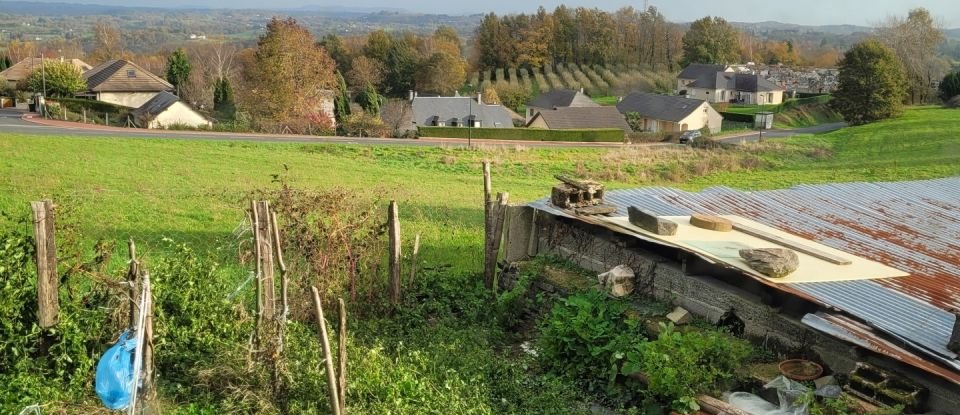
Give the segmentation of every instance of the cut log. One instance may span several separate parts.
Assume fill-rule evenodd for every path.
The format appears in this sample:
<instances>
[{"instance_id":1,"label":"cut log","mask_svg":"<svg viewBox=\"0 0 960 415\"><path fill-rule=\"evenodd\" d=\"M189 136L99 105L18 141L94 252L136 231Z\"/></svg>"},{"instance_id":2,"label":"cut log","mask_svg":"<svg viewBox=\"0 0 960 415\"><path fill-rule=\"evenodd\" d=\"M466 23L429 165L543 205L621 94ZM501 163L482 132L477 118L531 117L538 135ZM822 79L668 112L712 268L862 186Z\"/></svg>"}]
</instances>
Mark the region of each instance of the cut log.
<instances>
[{"instance_id":1,"label":"cut log","mask_svg":"<svg viewBox=\"0 0 960 415\"><path fill-rule=\"evenodd\" d=\"M690 218L690 224L696 227L709 230L721 232L729 232L733 230L733 224L730 220L717 216L698 214L693 214Z\"/></svg>"},{"instance_id":2,"label":"cut log","mask_svg":"<svg viewBox=\"0 0 960 415\"><path fill-rule=\"evenodd\" d=\"M677 234L678 225L674 222L661 218L651 212L631 206L628 209L629 220L631 224L640 228L656 234L668 236Z\"/></svg>"}]
</instances>

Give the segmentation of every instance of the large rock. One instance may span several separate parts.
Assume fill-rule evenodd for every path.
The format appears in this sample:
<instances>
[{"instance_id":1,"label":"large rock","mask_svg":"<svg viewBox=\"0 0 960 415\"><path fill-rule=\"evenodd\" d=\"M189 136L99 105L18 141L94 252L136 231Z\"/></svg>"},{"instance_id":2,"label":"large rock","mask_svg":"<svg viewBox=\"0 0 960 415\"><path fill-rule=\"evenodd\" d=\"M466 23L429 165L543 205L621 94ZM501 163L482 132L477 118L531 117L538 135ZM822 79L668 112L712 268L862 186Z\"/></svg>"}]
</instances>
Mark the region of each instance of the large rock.
<instances>
[{"instance_id":1,"label":"large rock","mask_svg":"<svg viewBox=\"0 0 960 415\"><path fill-rule=\"evenodd\" d=\"M744 259L751 268L771 278L783 278L796 270L799 265L799 259L796 253L791 250L783 248L763 248L759 249L741 249L739 252L740 257Z\"/></svg>"},{"instance_id":2,"label":"large rock","mask_svg":"<svg viewBox=\"0 0 960 415\"><path fill-rule=\"evenodd\" d=\"M681 307L676 307L674 310L666 315L667 318L676 325L684 325L690 323L692 320L692 316L689 311Z\"/></svg>"},{"instance_id":3,"label":"large rock","mask_svg":"<svg viewBox=\"0 0 960 415\"><path fill-rule=\"evenodd\" d=\"M598 275L598 280L603 289L615 297L624 297L633 293L634 289L635 273L631 268L625 265L620 265L607 272Z\"/></svg>"},{"instance_id":4,"label":"large rock","mask_svg":"<svg viewBox=\"0 0 960 415\"><path fill-rule=\"evenodd\" d=\"M631 224L658 235L664 235L668 236L677 234L678 224L669 220L660 218L651 212L631 206L628 209L629 220Z\"/></svg>"}]
</instances>

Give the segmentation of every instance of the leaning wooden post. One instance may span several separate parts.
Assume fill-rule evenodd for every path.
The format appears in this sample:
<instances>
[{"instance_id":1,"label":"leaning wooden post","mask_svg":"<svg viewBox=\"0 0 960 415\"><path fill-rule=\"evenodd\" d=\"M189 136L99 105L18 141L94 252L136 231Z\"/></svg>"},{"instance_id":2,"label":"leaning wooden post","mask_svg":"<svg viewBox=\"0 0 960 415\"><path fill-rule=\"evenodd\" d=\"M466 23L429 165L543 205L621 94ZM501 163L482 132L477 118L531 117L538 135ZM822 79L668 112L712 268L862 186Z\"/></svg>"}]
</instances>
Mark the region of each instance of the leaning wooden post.
<instances>
[{"instance_id":1,"label":"leaning wooden post","mask_svg":"<svg viewBox=\"0 0 960 415\"><path fill-rule=\"evenodd\" d=\"M494 289L496 269L503 229L504 219L509 197L509 193L498 193L496 201L492 201L487 204L489 210L487 224L489 231L485 241L484 284L487 289Z\"/></svg>"},{"instance_id":2,"label":"leaning wooden post","mask_svg":"<svg viewBox=\"0 0 960 415\"><path fill-rule=\"evenodd\" d=\"M134 327L137 321L138 313L138 301L139 293L138 289L140 270L139 262L137 258L135 241L131 238L128 239L129 265L127 276L129 303L130 312L129 313L129 323L128 327Z\"/></svg>"},{"instance_id":3,"label":"leaning wooden post","mask_svg":"<svg viewBox=\"0 0 960 415\"><path fill-rule=\"evenodd\" d=\"M271 225L273 232L273 239L277 262L281 272L281 309L277 310L277 318L279 322L278 337L279 349L282 353L284 346L284 336L285 328L288 312L288 273L287 268L283 259L282 249L280 241L279 229L277 223L277 216L275 212L271 212Z\"/></svg>"},{"instance_id":4,"label":"leaning wooden post","mask_svg":"<svg viewBox=\"0 0 960 415\"><path fill-rule=\"evenodd\" d=\"M252 333L253 350L258 352L260 344L259 331L262 325L263 313L263 285L261 275L261 245L259 241L260 234L258 229L260 221L257 202L251 199L251 228L254 240L253 240L256 268L256 315L255 324Z\"/></svg>"},{"instance_id":5,"label":"leaning wooden post","mask_svg":"<svg viewBox=\"0 0 960 415\"><path fill-rule=\"evenodd\" d=\"M338 380L339 402L341 415L346 415L346 409L345 396L346 392L346 378L347 356L346 348L347 336L346 330L347 320L345 305L343 298L338 298L339 312L338 352L338 361L339 365Z\"/></svg>"},{"instance_id":6,"label":"leaning wooden post","mask_svg":"<svg viewBox=\"0 0 960 415\"><path fill-rule=\"evenodd\" d=\"M414 245L412 253L411 263L410 278L410 283L412 284L414 280L416 275L417 265L417 258L419 250L420 244L420 236L421 236L418 232L415 237Z\"/></svg>"},{"instance_id":7,"label":"leaning wooden post","mask_svg":"<svg viewBox=\"0 0 960 415\"><path fill-rule=\"evenodd\" d=\"M323 313L319 292L316 287L312 287L313 297L316 313L320 329L321 343L324 355L328 381L330 400L333 415L341 415L338 396L336 379L327 331L326 325Z\"/></svg>"},{"instance_id":8,"label":"leaning wooden post","mask_svg":"<svg viewBox=\"0 0 960 415\"><path fill-rule=\"evenodd\" d=\"M400 243L400 227L398 209L396 201L391 201L389 207L388 216L389 238L389 267L390 271L389 290L391 301L395 304L399 303L401 294L400 267L401 246Z\"/></svg>"},{"instance_id":9,"label":"leaning wooden post","mask_svg":"<svg viewBox=\"0 0 960 415\"><path fill-rule=\"evenodd\" d=\"M54 326L58 323L59 315L59 278L57 274L56 248L54 232L55 230L53 204L51 200L31 202L33 217L36 251L36 260L38 284L37 288L39 324L41 328L49 328Z\"/></svg>"}]
</instances>

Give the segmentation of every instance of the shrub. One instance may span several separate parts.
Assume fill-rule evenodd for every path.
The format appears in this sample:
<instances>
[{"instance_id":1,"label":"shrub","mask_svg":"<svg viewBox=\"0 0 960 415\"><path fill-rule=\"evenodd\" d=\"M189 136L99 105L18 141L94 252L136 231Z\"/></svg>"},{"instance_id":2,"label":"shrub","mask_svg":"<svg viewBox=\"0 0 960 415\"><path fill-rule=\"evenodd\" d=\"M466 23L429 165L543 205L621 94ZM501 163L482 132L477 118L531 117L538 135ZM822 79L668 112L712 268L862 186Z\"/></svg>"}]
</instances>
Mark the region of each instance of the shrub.
<instances>
[{"instance_id":1,"label":"shrub","mask_svg":"<svg viewBox=\"0 0 960 415\"><path fill-rule=\"evenodd\" d=\"M555 373L581 380L590 391L594 392L611 390L620 372L620 365L623 353L632 343L643 340L637 321L624 318L628 307L627 302L611 300L602 291L592 290L587 292L573 295L555 302L550 312L540 323L540 336L537 342L538 349L542 362Z\"/></svg>"},{"instance_id":2,"label":"shrub","mask_svg":"<svg viewBox=\"0 0 960 415\"><path fill-rule=\"evenodd\" d=\"M543 141L624 142L624 131L617 129L556 130L525 128L477 128L449 127L437 127L419 126L418 129L420 137L468 138L469 133L472 138L481 139L508 140Z\"/></svg>"},{"instance_id":3,"label":"shrub","mask_svg":"<svg viewBox=\"0 0 960 415\"><path fill-rule=\"evenodd\" d=\"M672 326L661 323L659 335L655 341L634 344L635 348L625 353L625 359L621 373L627 375L642 373L647 378L647 392L659 401L668 402L673 410L683 413L688 413L698 409L694 398L698 393L709 392L719 392L718 388L722 383L733 380L735 370L742 366L753 353L752 347L746 341L734 338L727 333L713 330L678 332Z\"/></svg>"}]
</instances>

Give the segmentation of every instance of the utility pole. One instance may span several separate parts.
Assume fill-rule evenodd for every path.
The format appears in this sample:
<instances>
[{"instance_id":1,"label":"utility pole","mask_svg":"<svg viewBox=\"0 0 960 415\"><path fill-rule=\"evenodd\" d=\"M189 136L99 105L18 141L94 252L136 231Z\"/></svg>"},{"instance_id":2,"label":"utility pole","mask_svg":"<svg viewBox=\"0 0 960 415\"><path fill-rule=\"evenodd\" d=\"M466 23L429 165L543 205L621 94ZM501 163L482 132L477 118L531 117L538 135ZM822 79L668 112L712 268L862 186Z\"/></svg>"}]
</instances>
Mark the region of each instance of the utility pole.
<instances>
[{"instance_id":1,"label":"utility pole","mask_svg":"<svg viewBox=\"0 0 960 415\"><path fill-rule=\"evenodd\" d=\"M474 98L470 97L468 103L469 112L468 119L468 147L472 147L471 140L472 142L472 129L474 122L474 118L472 112L472 104Z\"/></svg>"}]
</instances>

